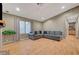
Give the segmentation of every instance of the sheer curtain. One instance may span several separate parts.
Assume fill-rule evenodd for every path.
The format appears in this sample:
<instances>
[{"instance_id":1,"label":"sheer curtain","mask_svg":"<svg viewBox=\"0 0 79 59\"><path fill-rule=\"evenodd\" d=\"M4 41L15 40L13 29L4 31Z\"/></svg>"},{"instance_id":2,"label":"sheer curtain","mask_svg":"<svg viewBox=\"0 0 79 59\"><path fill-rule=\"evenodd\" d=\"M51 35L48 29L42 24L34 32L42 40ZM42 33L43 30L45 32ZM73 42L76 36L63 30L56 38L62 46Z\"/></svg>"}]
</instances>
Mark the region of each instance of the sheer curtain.
<instances>
[{"instance_id":1,"label":"sheer curtain","mask_svg":"<svg viewBox=\"0 0 79 59\"><path fill-rule=\"evenodd\" d=\"M26 33L30 33L31 31L31 23L30 22L26 22Z\"/></svg>"},{"instance_id":2,"label":"sheer curtain","mask_svg":"<svg viewBox=\"0 0 79 59\"><path fill-rule=\"evenodd\" d=\"M25 32L25 22L24 21L20 21L20 34L24 34Z\"/></svg>"}]
</instances>

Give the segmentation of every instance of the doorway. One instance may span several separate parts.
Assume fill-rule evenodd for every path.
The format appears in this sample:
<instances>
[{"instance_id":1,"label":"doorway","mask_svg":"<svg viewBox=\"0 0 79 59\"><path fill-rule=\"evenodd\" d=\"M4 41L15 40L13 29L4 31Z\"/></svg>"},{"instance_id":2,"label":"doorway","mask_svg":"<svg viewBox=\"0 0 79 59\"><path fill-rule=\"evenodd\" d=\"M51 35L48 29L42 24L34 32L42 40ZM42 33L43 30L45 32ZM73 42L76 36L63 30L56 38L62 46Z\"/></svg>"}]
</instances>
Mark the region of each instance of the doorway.
<instances>
[{"instance_id":1,"label":"doorway","mask_svg":"<svg viewBox=\"0 0 79 59\"><path fill-rule=\"evenodd\" d=\"M76 35L76 29L75 25L76 27L76 22L72 22L70 23L69 24L69 35L77 36Z\"/></svg>"},{"instance_id":2,"label":"doorway","mask_svg":"<svg viewBox=\"0 0 79 59\"><path fill-rule=\"evenodd\" d=\"M78 37L78 15L74 15L76 16L72 16L67 18L65 23L66 25L66 35L67 33L66 37L73 36L76 38Z\"/></svg>"}]
</instances>

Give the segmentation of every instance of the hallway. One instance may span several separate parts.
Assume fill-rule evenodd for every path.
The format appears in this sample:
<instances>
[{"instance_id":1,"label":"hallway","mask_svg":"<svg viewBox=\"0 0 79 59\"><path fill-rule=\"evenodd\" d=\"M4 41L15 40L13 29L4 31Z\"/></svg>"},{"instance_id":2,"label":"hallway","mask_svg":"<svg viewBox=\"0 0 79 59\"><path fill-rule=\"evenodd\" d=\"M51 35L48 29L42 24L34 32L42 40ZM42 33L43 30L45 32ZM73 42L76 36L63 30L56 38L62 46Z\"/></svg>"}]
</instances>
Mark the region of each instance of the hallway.
<instances>
[{"instance_id":1,"label":"hallway","mask_svg":"<svg viewBox=\"0 0 79 59\"><path fill-rule=\"evenodd\" d=\"M78 54L79 54L79 40L74 37L74 36L71 35L69 36L65 39L63 39L60 41L56 41L44 38L43 38L36 40L32 41L34 40L27 39L13 43L8 44L3 46L4 51L5 50L8 50L9 52L9 54L16 55L44 55L42 54L47 55L59 55L63 54L61 55L66 54L64 55L68 54L66 55L73 54L71 55Z\"/></svg>"}]
</instances>

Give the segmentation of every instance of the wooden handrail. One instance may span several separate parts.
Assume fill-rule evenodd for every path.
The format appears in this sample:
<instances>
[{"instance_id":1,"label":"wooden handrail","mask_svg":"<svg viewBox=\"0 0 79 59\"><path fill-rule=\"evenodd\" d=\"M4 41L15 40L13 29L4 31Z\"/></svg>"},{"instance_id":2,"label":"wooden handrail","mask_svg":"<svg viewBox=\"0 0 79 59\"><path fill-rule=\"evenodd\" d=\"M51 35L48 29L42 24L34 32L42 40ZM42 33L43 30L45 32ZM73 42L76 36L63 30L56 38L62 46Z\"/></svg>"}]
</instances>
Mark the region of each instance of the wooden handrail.
<instances>
[{"instance_id":1,"label":"wooden handrail","mask_svg":"<svg viewBox=\"0 0 79 59\"><path fill-rule=\"evenodd\" d=\"M3 23L4 25L5 21L4 20L0 20L0 23Z\"/></svg>"},{"instance_id":2,"label":"wooden handrail","mask_svg":"<svg viewBox=\"0 0 79 59\"><path fill-rule=\"evenodd\" d=\"M0 20L0 24L2 24L0 26L5 26L5 21L4 20Z\"/></svg>"}]
</instances>

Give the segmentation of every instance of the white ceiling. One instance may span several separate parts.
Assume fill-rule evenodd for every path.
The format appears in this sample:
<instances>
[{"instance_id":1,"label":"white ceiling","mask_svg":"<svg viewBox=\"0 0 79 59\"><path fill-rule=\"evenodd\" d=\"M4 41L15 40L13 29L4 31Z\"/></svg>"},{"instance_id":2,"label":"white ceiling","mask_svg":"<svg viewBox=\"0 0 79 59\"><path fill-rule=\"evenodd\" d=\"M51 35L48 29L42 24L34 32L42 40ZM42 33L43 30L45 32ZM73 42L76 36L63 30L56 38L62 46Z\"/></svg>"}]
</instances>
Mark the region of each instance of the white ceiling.
<instances>
[{"instance_id":1,"label":"white ceiling","mask_svg":"<svg viewBox=\"0 0 79 59\"><path fill-rule=\"evenodd\" d=\"M3 3L3 12L6 13L6 11L10 11L7 13L19 16L24 17L35 20L40 21L44 21L51 17L53 17L57 15L70 9L79 5L78 3L40 3L40 5L38 5L35 3ZM16 11L17 6L19 9L20 7L20 11ZM62 10L63 5L64 7Z\"/></svg>"}]
</instances>

